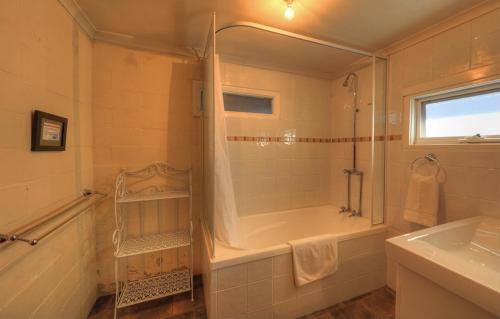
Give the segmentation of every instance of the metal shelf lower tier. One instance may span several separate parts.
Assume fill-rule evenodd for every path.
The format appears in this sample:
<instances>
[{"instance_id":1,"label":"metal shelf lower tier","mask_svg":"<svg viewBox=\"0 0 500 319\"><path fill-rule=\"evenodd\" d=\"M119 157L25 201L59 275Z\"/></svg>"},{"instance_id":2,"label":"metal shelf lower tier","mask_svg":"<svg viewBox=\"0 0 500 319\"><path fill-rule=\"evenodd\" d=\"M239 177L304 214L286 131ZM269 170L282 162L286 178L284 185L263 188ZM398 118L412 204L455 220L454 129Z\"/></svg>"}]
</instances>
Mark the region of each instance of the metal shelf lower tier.
<instances>
[{"instance_id":1,"label":"metal shelf lower tier","mask_svg":"<svg viewBox=\"0 0 500 319\"><path fill-rule=\"evenodd\" d=\"M148 301L153 300L191 290L191 273L190 269L182 269L177 271L162 273L155 276L137 280L127 281L124 286L122 293L117 304L117 308L120 308Z\"/></svg>"},{"instance_id":2,"label":"metal shelf lower tier","mask_svg":"<svg viewBox=\"0 0 500 319\"><path fill-rule=\"evenodd\" d=\"M132 238L126 239L120 246L119 250L115 253L115 257L124 257L147 253L169 249L189 246L191 242L189 231L181 231L173 233L163 233L145 236L144 237Z\"/></svg>"}]
</instances>

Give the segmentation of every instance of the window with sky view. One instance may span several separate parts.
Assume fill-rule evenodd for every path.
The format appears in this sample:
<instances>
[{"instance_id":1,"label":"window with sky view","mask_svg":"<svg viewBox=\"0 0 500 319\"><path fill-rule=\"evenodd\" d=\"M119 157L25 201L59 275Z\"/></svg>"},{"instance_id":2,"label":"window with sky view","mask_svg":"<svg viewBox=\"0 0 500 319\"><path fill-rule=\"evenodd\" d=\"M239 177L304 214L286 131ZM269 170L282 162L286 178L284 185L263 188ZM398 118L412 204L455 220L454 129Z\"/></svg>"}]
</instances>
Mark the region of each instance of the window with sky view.
<instances>
[{"instance_id":1,"label":"window with sky view","mask_svg":"<svg viewBox=\"0 0 500 319\"><path fill-rule=\"evenodd\" d=\"M425 121L421 124L423 125L421 135L422 138L471 136L477 134L483 136L500 135L500 90L495 90L478 93L474 95L469 95L446 100L426 102L422 104L422 114L425 114Z\"/></svg>"}]
</instances>

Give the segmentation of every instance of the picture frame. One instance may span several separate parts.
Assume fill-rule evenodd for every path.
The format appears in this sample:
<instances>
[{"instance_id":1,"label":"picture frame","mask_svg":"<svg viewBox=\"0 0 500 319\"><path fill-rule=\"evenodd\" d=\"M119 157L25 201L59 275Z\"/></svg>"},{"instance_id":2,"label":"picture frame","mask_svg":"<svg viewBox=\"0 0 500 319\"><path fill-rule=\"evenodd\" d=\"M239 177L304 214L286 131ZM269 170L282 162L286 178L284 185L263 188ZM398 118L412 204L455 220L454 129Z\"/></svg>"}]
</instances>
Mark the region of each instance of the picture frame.
<instances>
[{"instance_id":1,"label":"picture frame","mask_svg":"<svg viewBox=\"0 0 500 319\"><path fill-rule=\"evenodd\" d=\"M65 118L38 110L34 110L32 118L32 140L31 151L35 152L44 151L65 151L68 120Z\"/></svg>"}]
</instances>

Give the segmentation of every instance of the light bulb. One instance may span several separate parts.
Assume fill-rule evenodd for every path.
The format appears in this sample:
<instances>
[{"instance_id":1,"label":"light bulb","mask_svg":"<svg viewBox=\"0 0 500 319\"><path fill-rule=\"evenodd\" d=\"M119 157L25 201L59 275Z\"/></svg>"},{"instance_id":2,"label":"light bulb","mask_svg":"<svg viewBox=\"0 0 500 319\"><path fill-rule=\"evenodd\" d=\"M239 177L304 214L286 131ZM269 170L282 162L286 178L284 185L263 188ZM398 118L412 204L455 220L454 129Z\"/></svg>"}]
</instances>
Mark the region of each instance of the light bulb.
<instances>
[{"instance_id":1,"label":"light bulb","mask_svg":"<svg viewBox=\"0 0 500 319\"><path fill-rule=\"evenodd\" d=\"M294 10L292 6L292 4L291 2L287 4L287 7L284 13L285 18L289 20L292 20L294 17Z\"/></svg>"}]
</instances>

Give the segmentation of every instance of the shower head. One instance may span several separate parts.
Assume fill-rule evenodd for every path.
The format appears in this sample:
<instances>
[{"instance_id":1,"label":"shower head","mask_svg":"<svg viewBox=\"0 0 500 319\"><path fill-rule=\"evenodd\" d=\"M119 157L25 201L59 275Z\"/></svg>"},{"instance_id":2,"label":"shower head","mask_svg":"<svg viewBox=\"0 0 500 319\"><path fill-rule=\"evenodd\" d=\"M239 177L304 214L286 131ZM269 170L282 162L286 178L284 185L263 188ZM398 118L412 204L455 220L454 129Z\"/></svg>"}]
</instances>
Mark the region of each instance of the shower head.
<instances>
[{"instance_id":1,"label":"shower head","mask_svg":"<svg viewBox=\"0 0 500 319\"><path fill-rule=\"evenodd\" d=\"M357 74L352 72L348 74L344 81L342 85L343 87L347 87L349 83L349 79L352 77L353 77L357 78Z\"/></svg>"}]
</instances>

